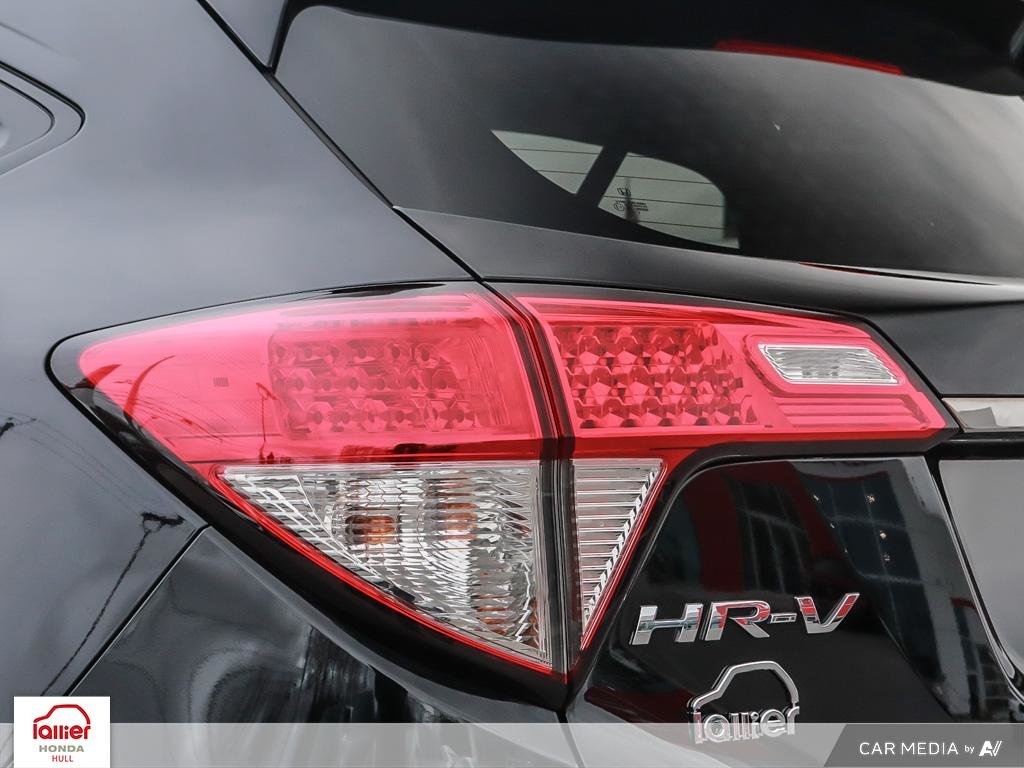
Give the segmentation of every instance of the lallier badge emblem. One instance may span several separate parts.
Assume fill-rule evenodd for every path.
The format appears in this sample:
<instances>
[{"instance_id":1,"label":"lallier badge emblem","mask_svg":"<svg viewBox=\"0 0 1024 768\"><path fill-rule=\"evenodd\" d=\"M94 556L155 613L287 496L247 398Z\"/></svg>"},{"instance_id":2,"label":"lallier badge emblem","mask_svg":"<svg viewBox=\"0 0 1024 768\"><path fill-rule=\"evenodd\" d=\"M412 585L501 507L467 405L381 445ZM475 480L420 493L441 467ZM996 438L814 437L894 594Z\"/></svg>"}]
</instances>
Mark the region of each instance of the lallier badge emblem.
<instances>
[{"instance_id":1,"label":"lallier badge emblem","mask_svg":"<svg viewBox=\"0 0 1024 768\"><path fill-rule=\"evenodd\" d=\"M795 721L800 710L798 689L790 675L776 661L762 660L729 666L721 672L711 690L690 700L687 711L693 724L695 743L758 739L763 736L774 737L793 733ZM848 593L841 598L825 618L821 619L813 599L808 596L795 596L797 612L773 612L767 602L759 600L725 601L712 602L705 613L704 603L687 603L680 618L658 619L658 606L642 605L635 630L629 642L633 645L648 645L655 630L676 630L675 642L719 641L730 621L754 638L767 638L770 634L760 625L769 624L795 623L799 616L807 633L813 635L833 632L851 610L859 597L859 593ZM788 703L782 707L707 714L705 709L725 695L731 684L743 674L768 671L779 680L786 692Z\"/></svg>"},{"instance_id":2,"label":"lallier badge emblem","mask_svg":"<svg viewBox=\"0 0 1024 768\"><path fill-rule=\"evenodd\" d=\"M36 768L42 766L72 766L76 768L110 768L110 706L108 697L14 697L14 768Z\"/></svg>"}]
</instances>

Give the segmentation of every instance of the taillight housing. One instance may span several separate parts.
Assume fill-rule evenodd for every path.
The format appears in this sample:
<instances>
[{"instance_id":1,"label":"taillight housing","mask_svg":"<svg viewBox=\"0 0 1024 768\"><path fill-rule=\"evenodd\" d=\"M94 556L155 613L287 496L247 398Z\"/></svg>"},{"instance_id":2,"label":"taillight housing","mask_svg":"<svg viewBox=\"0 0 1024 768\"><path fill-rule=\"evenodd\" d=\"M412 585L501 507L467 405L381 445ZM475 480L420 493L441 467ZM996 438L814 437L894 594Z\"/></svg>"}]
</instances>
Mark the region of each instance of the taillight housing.
<instances>
[{"instance_id":1,"label":"taillight housing","mask_svg":"<svg viewBox=\"0 0 1024 768\"><path fill-rule=\"evenodd\" d=\"M880 342L860 326L816 316L553 289L515 288L501 297L471 283L312 297L234 307L117 329L78 340L73 392L83 401L101 396L123 421L214 494L340 581L410 619L494 657L543 672L562 673L596 631L662 487L694 452L717 444L927 440L950 426L933 399Z\"/></svg>"}]
</instances>

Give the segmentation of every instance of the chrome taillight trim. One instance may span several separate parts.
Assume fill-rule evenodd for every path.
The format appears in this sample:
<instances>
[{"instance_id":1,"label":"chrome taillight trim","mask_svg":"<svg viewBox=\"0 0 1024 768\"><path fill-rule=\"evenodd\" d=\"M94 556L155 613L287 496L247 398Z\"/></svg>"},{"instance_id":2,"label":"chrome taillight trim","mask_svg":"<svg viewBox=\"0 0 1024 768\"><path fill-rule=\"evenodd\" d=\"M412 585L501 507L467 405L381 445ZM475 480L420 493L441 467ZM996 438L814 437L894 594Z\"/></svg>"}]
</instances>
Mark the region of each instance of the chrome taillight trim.
<instances>
[{"instance_id":1,"label":"chrome taillight trim","mask_svg":"<svg viewBox=\"0 0 1024 768\"><path fill-rule=\"evenodd\" d=\"M992 432L1024 431L1024 397L952 397L943 399L944 404L949 408L965 432L977 433Z\"/></svg>"}]
</instances>

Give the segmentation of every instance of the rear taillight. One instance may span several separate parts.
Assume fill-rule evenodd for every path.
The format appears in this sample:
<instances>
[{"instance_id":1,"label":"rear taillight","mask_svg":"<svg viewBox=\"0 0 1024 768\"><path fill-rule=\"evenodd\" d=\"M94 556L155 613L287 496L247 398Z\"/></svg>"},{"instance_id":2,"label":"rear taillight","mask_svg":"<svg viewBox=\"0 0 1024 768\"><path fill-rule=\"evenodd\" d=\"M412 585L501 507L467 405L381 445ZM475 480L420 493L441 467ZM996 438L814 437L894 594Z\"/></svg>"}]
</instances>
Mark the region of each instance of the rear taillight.
<instances>
[{"instance_id":1,"label":"rear taillight","mask_svg":"<svg viewBox=\"0 0 1024 768\"><path fill-rule=\"evenodd\" d=\"M583 646L588 643L632 549L661 479L696 449L722 443L900 439L932 435L947 424L927 395L917 389L890 355L862 328L820 318L756 311L659 303L555 297L522 297L517 299L540 323L573 436L577 483L574 521L578 551L578 583L581 590ZM613 499L609 492L594 493L595 483L609 489L614 473L606 469L597 480L593 469L581 474L582 457L630 457L634 491ZM606 521L616 529L617 537L601 536L604 551L595 544L595 521ZM596 499L604 505L592 516Z\"/></svg>"},{"instance_id":2,"label":"rear taillight","mask_svg":"<svg viewBox=\"0 0 1024 768\"><path fill-rule=\"evenodd\" d=\"M695 450L719 443L923 439L948 426L934 404L865 330L835 321L780 313L662 303L522 295L507 304L482 290L462 286L279 303L115 334L85 347L77 360L85 381L208 486L280 539L352 587L449 637L530 668L561 671L569 661L563 649L588 644L662 486L675 467ZM554 546L554 531L569 531L566 547Z\"/></svg>"},{"instance_id":3,"label":"rear taillight","mask_svg":"<svg viewBox=\"0 0 1024 768\"><path fill-rule=\"evenodd\" d=\"M81 372L135 422L221 494L285 542L353 586L413 618L464 641L525 664L548 668L552 666L540 500L541 408L511 313L481 292L291 302L267 309L222 315L121 336L87 347L80 357Z\"/></svg>"}]
</instances>

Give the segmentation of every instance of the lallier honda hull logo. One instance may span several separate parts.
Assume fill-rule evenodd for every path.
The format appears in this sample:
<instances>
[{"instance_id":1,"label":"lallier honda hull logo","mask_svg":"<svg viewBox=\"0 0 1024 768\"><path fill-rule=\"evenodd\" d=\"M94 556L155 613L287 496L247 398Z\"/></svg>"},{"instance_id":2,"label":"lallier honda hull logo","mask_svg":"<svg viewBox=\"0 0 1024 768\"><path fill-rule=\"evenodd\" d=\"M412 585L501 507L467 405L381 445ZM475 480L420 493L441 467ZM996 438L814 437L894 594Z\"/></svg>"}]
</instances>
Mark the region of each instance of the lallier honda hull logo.
<instances>
[{"instance_id":1,"label":"lallier honda hull logo","mask_svg":"<svg viewBox=\"0 0 1024 768\"><path fill-rule=\"evenodd\" d=\"M766 660L734 665L723 670L712 689L706 693L692 699L687 706L692 723L695 742L700 744L706 741L717 742L760 739L763 735L770 738L794 734L795 720L800 711L798 690L792 679L778 663ZM725 695L729 687L738 676L755 672L770 672L782 683L787 695L787 704L781 708L770 707L763 710L737 711L726 714L705 714L704 709Z\"/></svg>"},{"instance_id":2,"label":"lallier honda hull logo","mask_svg":"<svg viewBox=\"0 0 1024 768\"><path fill-rule=\"evenodd\" d=\"M39 766L73 766L77 768L110 768L110 730L109 697L14 697L14 768L35 768Z\"/></svg>"}]
</instances>

